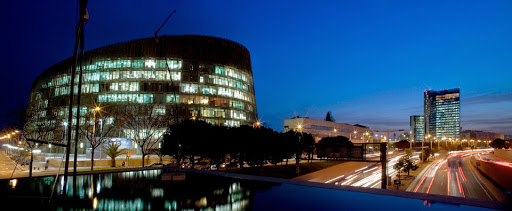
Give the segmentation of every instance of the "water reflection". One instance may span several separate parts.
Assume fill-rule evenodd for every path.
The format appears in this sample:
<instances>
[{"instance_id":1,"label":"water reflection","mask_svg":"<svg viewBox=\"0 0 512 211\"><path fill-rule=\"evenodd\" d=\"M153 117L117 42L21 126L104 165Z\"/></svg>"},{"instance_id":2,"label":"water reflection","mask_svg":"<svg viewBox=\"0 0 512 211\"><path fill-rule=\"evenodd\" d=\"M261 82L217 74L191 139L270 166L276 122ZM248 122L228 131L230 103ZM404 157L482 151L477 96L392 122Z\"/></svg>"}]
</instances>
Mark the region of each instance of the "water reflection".
<instances>
[{"instance_id":1,"label":"water reflection","mask_svg":"<svg viewBox=\"0 0 512 211\"><path fill-rule=\"evenodd\" d=\"M287 184L283 184L191 173L187 172L186 180L180 184L161 180L162 170L139 171L85 175L77 176L77 197L73 200L72 177L69 177L68 192L65 197L61 192L63 188L63 179L61 175L56 182L54 197L50 200L55 177L26 178L14 180L0 180L0 184L6 190L0 194L0 204L15 204L19 210L67 210L71 209L80 210L181 210L321 210L380 210L384 208L403 210L409 210L430 208L435 210L444 209L467 209L476 210L484 208L438 202L424 203L424 199L414 199L395 196L364 193Z\"/></svg>"},{"instance_id":2,"label":"water reflection","mask_svg":"<svg viewBox=\"0 0 512 211\"><path fill-rule=\"evenodd\" d=\"M49 199L54 177L45 177L29 179L19 179L17 187L11 185L7 192L8 196L19 196L28 195L44 198L48 196L48 200L33 200L44 207L50 207L58 209L74 207L85 209L112 210L112 209L133 210L163 209L170 210L197 209L234 210L245 210L252 206L254 191L266 190L277 184L263 182L247 181L221 177L188 173L185 181L181 183L175 183L161 180L162 170L148 170L146 171L139 171L115 173L84 175L77 176L77 199L71 200L73 194L72 177L69 177L68 190L65 198L62 194L63 186L63 177L60 175L56 189L61 193L54 193L55 197L51 203ZM14 197L13 200L22 200L22 199Z\"/></svg>"},{"instance_id":3,"label":"water reflection","mask_svg":"<svg viewBox=\"0 0 512 211\"><path fill-rule=\"evenodd\" d=\"M13 179L9 181L9 184L12 189L15 189L17 183L17 179Z\"/></svg>"}]
</instances>

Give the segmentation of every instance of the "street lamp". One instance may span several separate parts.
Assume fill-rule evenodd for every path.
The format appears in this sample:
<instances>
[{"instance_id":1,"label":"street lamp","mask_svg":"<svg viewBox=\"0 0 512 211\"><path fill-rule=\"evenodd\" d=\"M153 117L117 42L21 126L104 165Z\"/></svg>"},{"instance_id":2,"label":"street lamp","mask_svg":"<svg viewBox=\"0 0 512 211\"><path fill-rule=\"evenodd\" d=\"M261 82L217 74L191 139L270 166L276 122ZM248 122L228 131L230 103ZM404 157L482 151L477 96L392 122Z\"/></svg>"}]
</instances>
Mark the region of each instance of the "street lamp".
<instances>
[{"instance_id":1,"label":"street lamp","mask_svg":"<svg viewBox=\"0 0 512 211\"><path fill-rule=\"evenodd\" d=\"M96 120L96 112L99 112L101 110L100 107L97 107L92 110L94 110L93 113L94 111L93 116L93 122L94 120L93 125L93 133L92 131L93 138L93 140L95 136Z\"/></svg>"},{"instance_id":2,"label":"street lamp","mask_svg":"<svg viewBox=\"0 0 512 211\"><path fill-rule=\"evenodd\" d=\"M98 106L94 108L93 111L93 122L92 137L92 142L96 141L95 140L95 136L96 120L96 112L99 112L101 110L100 107L98 107Z\"/></svg>"},{"instance_id":3,"label":"street lamp","mask_svg":"<svg viewBox=\"0 0 512 211\"><path fill-rule=\"evenodd\" d=\"M299 132L301 133L299 137L298 136L298 140L296 148L296 154L295 158L296 162L296 175L298 176L300 173L300 154L299 150L302 134L302 126L303 125L299 124L297 126L297 132Z\"/></svg>"},{"instance_id":4,"label":"street lamp","mask_svg":"<svg viewBox=\"0 0 512 211\"><path fill-rule=\"evenodd\" d=\"M352 141L352 133L350 133L349 136L349 140ZM354 135L355 136L357 132L358 131L353 131Z\"/></svg>"},{"instance_id":5,"label":"street lamp","mask_svg":"<svg viewBox=\"0 0 512 211\"><path fill-rule=\"evenodd\" d=\"M297 127L296 131L300 132L301 134L302 132L302 127L304 127L300 124L298 124Z\"/></svg>"},{"instance_id":6,"label":"street lamp","mask_svg":"<svg viewBox=\"0 0 512 211\"><path fill-rule=\"evenodd\" d=\"M261 125L260 121L256 121L253 125L253 128L257 128L255 127L259 128Z\"/></svg>"}]
</instances>

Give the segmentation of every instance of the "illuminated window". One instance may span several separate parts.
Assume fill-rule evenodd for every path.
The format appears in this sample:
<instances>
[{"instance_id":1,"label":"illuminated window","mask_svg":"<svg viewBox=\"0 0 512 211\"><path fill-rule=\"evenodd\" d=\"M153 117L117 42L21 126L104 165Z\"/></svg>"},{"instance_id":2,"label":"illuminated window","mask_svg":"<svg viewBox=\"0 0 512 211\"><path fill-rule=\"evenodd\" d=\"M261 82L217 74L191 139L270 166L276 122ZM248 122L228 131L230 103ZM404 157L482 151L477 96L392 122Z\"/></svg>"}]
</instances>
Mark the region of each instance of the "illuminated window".
<instances>
[{"instance_id":1,"label":"illuminated window","mask_svg":"<svg viewBox=\"0 0 512 211\"><path fill-rule=\"evenodd\" d=\"M175 102L179 102L180 100L179 95L176 95L176 98L175 96L171 94L172 95L167 95L166 98L166 103Z\"/></svg>"},{"instance_id":2,"label":"illuminated window","mask_svg":"<svg viewBox=\"0 0 512 211\"><path fill-rule=\"evenodd\" d=\"M132 64L132 68L142 68L144 64L144 61L142 60L134 60Z\"/></svg>"},{"instance_id":3,"label":"illuminated window","mask_svg":"<svg viewBox=\"0 0 512 211\"><path fill-rule=\"evenodd\" d=\"M129 91L139 91L139 83L137 82L130 82Z\"/></svg>"},{"instance_id":4,"label":"illuminated window","mask_svg":"<svg viewBox=\"0 0 512 211\"><path fill-rule=\"evenodd\" d=\"M145 68L155 68L156 64L154 60L145 60Z\"/></svg>"},{"instance_id":5,"label":"illuminated window","mask_svg":"<svg viewBox=\"0 0 512 211\"><path fill-rule=\"evenodd\" d=\"M184 93L198 93L198 86L197 84L193 84L181 83L180 86L181 91Z\"/></svg>"}]
</instances>

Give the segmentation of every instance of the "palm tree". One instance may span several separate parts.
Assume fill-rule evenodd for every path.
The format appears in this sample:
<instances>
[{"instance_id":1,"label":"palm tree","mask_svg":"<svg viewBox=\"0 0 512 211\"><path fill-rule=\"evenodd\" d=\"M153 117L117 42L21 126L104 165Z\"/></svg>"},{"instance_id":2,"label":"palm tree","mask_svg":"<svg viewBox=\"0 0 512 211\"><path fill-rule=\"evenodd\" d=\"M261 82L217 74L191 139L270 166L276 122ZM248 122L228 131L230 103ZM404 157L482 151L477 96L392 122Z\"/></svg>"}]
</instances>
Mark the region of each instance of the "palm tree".
<instances>
[{"instance_id":1,"label":"palm tree","mask_svg":"<svg viewBox=\"0 0 512 211\"><path fill-rule=\"evenodd\" d=\"M111 167L115 167L115 159L120 155L125 153L123 149L119 149L120 145L121 147L121 142L113 141L111 141L104 146L103 151L105 154L111 158Z\"/></svg>"}]
</instances>

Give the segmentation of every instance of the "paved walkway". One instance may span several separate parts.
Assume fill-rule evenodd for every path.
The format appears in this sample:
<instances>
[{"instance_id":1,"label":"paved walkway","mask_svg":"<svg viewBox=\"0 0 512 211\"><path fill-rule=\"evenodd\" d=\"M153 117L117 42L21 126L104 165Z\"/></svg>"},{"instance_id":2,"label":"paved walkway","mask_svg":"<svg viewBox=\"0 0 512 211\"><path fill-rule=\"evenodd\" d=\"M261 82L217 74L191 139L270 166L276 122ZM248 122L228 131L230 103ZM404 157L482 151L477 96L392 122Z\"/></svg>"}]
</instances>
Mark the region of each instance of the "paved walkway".
<instances>
[{"instance_id":1,"label":"paved walkway","mask_svg":"<svg viewBox=\"0 0 512 211\"><path fill-rule=\"evenodd\" d=\"M16 165L15 161L10 158L3 150L0 150L0 179L11 178L11 175L14 177L19 177L28 176L28 173L24 173L25 168L18 165L16 170L13 176L13 172L14 168Z\"/></svg>"}]
</instances>

